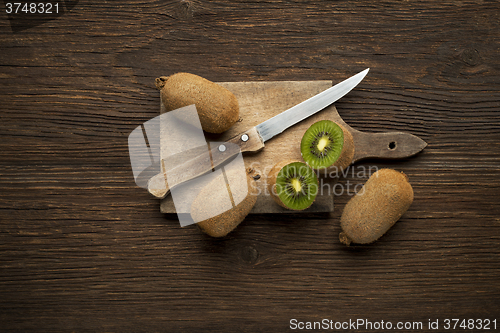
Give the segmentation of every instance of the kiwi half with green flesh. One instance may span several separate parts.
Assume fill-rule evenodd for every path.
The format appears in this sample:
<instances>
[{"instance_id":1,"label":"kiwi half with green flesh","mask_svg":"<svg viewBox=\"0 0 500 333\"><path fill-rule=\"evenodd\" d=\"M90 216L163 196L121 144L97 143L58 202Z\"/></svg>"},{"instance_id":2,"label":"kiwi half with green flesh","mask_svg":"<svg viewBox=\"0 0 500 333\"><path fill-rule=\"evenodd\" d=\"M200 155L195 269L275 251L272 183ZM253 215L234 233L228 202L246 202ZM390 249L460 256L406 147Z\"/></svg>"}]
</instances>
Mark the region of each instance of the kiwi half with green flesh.
<instances>
[{"instance_id":1,"label":"kiwi half with green flesh","mask_svg":"<svg viewBox=\"0 0 500 333\"><path fill-rule=\"evenodd\" d=\"M283 207L293 210L303 210L311 206L315 199L318 192L318 180L314 171L306 164L302 162L294 160L286 160L276 164L269 173L268 178L268 189L274 201Z\"/></svg>"},{"instance_id":2,"label":"kiwi half with green flesh","mask_svg":"<svg viewBox=\"0 0 500 333\"><path fill-rule=\"evenodd\" d=\"M330 120L323 120L317 122L310 126L304 134L301 141L301 153L304 160L309 166L316 170L337 168L338 172L350 165L354 156L354 143L351 133L342 126Z\"/></svg>"}]
</instances>

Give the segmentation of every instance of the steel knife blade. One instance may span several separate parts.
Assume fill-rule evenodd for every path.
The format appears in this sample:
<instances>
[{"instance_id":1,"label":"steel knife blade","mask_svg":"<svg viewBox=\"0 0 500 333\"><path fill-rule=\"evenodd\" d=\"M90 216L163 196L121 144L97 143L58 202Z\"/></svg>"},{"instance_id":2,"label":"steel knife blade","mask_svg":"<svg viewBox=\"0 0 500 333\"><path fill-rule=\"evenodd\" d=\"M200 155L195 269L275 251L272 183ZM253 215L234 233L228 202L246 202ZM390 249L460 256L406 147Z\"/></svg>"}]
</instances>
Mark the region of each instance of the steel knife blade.
<instances>
[{"instance_id":1,"label":"steel knife blade","mask_svg":"<svg viewBox=\"0 0 500 333\"><path fill-rule=\"evenodd\" d=\"M298 104L287 110L271 118L256 126L257 131L264 142L283 132L284 130L323 109L335 102L344 96L360 83L367 74L369 70L369 67L363 71L310 98L303 102Z\"/></svg>"}]
</instances>

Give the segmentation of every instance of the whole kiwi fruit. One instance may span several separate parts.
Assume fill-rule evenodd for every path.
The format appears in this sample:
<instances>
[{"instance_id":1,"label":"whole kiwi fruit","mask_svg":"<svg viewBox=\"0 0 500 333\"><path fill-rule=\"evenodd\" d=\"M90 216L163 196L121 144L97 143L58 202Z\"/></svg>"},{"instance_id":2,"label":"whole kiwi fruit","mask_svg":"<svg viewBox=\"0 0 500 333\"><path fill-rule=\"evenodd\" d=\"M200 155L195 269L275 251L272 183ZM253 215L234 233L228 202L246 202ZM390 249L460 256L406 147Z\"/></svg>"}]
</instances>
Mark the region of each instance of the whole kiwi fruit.
<instances>
[{"instance_id":1,"label":"whole kiwi fruit","mask_svg":"<svg viewBox=\"0 0 500 333\"><path fill-rule=\"evenodd\" d=\"M413 201L413 190L408 178L403 172L399 172L391 169L380 169L372 175L365 184L363 189L356 194L346 205L341 216L341 225L342 231L339 235L340 241L348 246L350 243L367 244L376 241L392 227L408 209Z\"/></svg>"},{"instance_id":2,"label":"whole kiwi fruit","mask_svg":"<svg viewBox=\"0 0 500 333\"><path fill-rule=\"evenodd\" d=\"M300 147L302 157L307 164L316 170L326 169L327 170L334 170L340 172L350 165L354 156L354 143L352 135L345 127L330 120L322 120L313 124L307 129L302 138Z\"/></svg>"},{"instance_id":3,"label":"whole kiwi fruit","mask_svg":"<svg viewBox=\"0 0 500 333\"><path fill-rule=\"evenodd\" d=\"M188 73L177 73L168 77L164 76L157 78L155 82L156 86L160 91L162 101L167 112L193 104L195 104L203 131L213 133L222 133L231 127L239 118L239 105L236 96L231 92L225 88L200 76Z\"/></svg>"},{"instance_id":4,"label":"whole kiwi fruit","mask_svg":"<svg viewBox=\"0 0 500 333\"><path fill-rule=\"evenodd\" d=\"M259 190L253 177L257 177L252 169L245 170L232 169L225 170L206 185L202 189L191 204L191 216L201 230L205 233L213 237L223 237L235 229L244 219L249 213L256 203ZM242 175L244 171L246 176Z\"/></svg>"},{"instance_id":5,"label":"whole kiwi fruit","mask_svg":"<svg viewBox=\"0 0 500 333\"><path fill-rule=\"evenodd\" d=\"M311 206L317 196L318 190L318 180L314 171L305 163L295 160L284 160L273 166L269 173L267 178L268 184L268 190L275 202L285 208L293 210L303 210Z\"/></svg>"}]
</instances>

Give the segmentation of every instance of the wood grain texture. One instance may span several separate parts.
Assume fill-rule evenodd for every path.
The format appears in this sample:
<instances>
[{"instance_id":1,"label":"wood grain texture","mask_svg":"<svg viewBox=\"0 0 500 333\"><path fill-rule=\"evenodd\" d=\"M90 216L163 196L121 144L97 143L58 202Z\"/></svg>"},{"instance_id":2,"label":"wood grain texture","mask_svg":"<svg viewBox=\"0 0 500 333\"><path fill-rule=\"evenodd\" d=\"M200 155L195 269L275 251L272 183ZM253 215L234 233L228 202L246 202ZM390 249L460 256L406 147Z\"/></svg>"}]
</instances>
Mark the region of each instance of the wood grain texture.
<instances>
[{"instance_id":1,"label":"wood grain texture","mask_svg":"<svg viewBox=\"0 0 500 333\"><path fill-rule=\"evenodd\" d=\"M0 321L4 332L34 331L50 332L281 332L289 330L289 319L343 321L360 318L395 322L455 318L499 318L500 312L500 218L500 57L500 13L497 1L314 1L119 1L93 2L82 0L68 13L34 28L13 34L3 8L0 15L0 139ZM341 116L351 127L368 132L407 131L420 137L430 145L419 155L400 161L363 161L339 183L346 188L367 180L356 172L370 166L396 168L409 176L415 195L414 203L398 223L375 244L346 248L338 242L339 218L350 193L338 194L333 213L302 216L251 216L226 238L217 241L158 212L158 202L134 184L127 148L128 133L158 113L158 95L153 78L181 71L192 72L213 81L341 80L368 67L372 69L360 86L335 104Z\"/></svg>"}]
</instances>

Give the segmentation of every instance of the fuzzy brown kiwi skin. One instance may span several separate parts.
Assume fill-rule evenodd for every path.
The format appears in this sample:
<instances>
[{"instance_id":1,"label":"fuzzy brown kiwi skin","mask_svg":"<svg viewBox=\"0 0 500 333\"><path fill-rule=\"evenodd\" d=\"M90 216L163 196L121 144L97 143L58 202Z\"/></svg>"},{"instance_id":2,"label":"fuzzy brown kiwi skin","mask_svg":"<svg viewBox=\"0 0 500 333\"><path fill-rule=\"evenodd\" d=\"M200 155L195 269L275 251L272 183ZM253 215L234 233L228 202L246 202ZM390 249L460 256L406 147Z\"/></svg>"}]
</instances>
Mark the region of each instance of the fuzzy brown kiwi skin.
<instances>
[{"instance_id":1,"label":"fuzzy brown kiwi skin","mask_svg":"<svg viewBox=\"0 0 500 333\"><path fill-rule=\"evenodd\" d=\"M355 150L354 142L352 135L346 128L339 124L336 124L342 129L344 138L342 151L341 154L335 163L327 169L334 169L341 172L347 168L352 162L354 156Z\"/></svg>"},{"instance_id":2,"label":"fuzzy brown kiwi skin","mask_svg":"<svg viewBox=\"0 0 500 333\"><path fill-rule=\"evenodd\" d=\"M235 207L223 213L205 220L197 223L197 224L201 231L212 237L224 237L232 231L244 220L256 203L259 190L255 183L253 170L247 170L247 174L246 178L248 189L247 196ZM211 195L217 196L219 193L211 193ZM199 206L193 209L202 209L204 208ZM207 189L210 189L211 185L207 184ZM196 206L197 199L192 203Z\"/></svg>"},{"instance_id":3,"label":"fuzzy brown kiwi skin","mask_svg":"<svg viewBox=\"0 0 500 333\"><path fill-rule=\"evenodd\" d=\"M195 104L198 112L202 129L207 132L214 133L222 133L231 127L239 118L239 108L238 101L235 95L225 88L217 84L199 76L188 73L177 73L167 77L163 76L156 79L155 83L160 92L163 103L167 112L189 105Z\"/></svg>"},{"instance_id":4,"label":"fuzzy brown kiwi skin","mask_svg":"<svg viewBox=\"0 0 500 333\"><path fill-rule=\"evenodd\" d=\"M291 160L284 160L279 162L273 166L269 173L267 179L267 183L268 191L275 202L282 207L288 209L294 210L283 203L277 194L276 189L276 182L278 174L281 169L287 165L295 162L304 163L304 162L297 160L289 159ZM309 206L303 209L306 209L311 206L313 201Z\"/></svg>"},{"instance_id":5,"label":"fuzzy brown kiwi skin","mask_svg":"<svg viewBox=\"0 0 500 333\"><path fill-rule=\"evenodd\" d=\"M341 218L341 224L342 232L338 235L341 243L348 245L352 243L363 244L368 244L377 240L393 226L408 209L413 201L413 190L405 174L391 169L380 169L369 178L362 190L349 200L343 211Z\"/></svg>"}]
</instances>

